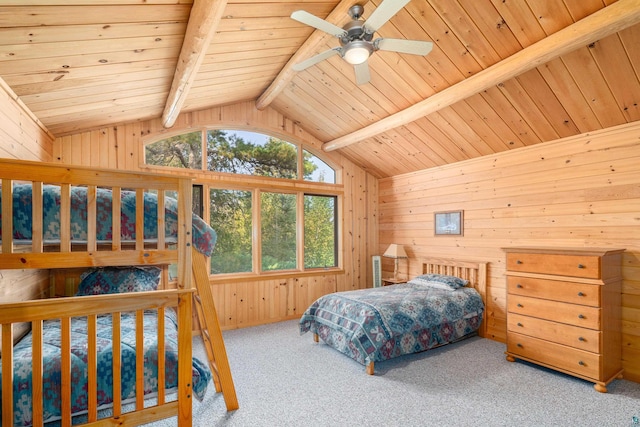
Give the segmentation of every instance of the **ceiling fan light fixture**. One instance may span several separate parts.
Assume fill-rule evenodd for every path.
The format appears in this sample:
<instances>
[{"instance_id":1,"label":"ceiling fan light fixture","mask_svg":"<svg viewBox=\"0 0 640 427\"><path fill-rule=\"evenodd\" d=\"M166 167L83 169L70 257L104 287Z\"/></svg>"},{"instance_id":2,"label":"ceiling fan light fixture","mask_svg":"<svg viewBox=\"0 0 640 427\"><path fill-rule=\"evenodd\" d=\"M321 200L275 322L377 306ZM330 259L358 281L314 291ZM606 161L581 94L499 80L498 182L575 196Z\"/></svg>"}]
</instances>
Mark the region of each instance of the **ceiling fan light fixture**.
<instances>
[{"instance_id":1,"label":"ceiling fan light fixture","mask_svg":"<svg viewBox=\"0 0 640 427\"><path fill-rule=\"evenodd\" d=\"M433 42L414 40L380 38L374 39L374 34L411 0L381 0L380 3L366 20L361 19L365 8L358 4L352 6L348 11L351 21L340 27L303 10L294 11L291 15L292 19L315 28L337 38L341 46L316 54L310 58L291 66L294 71L301 71L330 57L338 54L350 65L354 67L356 82L359 86L370 81L370 73L368 58L377 50L396 52L401 54L426 55L433 49Z\"/></svg>"},{"instance_id":2,"label":"ceiling fan light fixture","mask_svg":"<svg viewBox=\"0 0 640 427\"><path fill-rule=\"evenodd\" d=\"M360 40L356 40L349 43L344 47L343 57L349 64L356 65L363 63L367 60L373 51L373 46L368 42Z\"/></svg>"}]
</instances>

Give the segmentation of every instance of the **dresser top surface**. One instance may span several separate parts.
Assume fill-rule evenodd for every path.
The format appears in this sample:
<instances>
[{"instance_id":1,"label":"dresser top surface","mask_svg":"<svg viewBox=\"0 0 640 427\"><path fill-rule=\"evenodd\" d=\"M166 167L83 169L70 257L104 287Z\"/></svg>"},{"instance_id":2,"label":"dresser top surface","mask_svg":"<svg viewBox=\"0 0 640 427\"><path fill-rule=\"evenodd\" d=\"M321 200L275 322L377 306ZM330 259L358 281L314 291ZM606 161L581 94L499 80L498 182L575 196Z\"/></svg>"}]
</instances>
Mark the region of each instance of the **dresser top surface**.
<instances>
[{"instance_id":1,"label":"dresser top surface","mask_svg":"<svg viewBox=\"0 0 640 427\"><path fill-rule=\"evenodd\" d=\"M505 247L501 249L508 253L528 253L545 254L568 255L583 255L602 256L615 254L624 252L625 249L608 248L578 247Z\"/></svg>"}]
</instances>

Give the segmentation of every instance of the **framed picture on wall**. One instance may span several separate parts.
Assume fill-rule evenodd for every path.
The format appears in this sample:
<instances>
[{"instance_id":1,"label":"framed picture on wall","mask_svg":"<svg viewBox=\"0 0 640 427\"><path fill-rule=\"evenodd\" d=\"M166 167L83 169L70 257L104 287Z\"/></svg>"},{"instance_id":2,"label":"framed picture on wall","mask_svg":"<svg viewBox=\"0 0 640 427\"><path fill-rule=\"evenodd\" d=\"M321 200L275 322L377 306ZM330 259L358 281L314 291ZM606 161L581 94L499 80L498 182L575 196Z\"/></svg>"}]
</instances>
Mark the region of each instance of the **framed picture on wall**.
<instances>
[{"instance_id":1,"label":"framed picture on wall","mask_svg":"<svg viewBox=\"0 0 640 427\"><path fill-rule=\"evenodd\" d=\"M446 235L463 236L463 226L464 222L462 209L457 211L434 212L434 233L436 236L441 235Z\"/></svg>"}]
</instances>

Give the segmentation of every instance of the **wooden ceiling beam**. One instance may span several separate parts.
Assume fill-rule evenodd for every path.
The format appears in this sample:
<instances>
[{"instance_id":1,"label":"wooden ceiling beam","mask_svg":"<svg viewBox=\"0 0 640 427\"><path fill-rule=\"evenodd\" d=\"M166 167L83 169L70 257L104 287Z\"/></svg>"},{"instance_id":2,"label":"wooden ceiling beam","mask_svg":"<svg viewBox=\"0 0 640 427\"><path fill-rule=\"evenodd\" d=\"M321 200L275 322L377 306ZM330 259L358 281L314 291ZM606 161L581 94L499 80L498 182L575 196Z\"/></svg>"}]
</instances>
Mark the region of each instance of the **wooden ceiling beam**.
<instances>
[{"instance_id":1,"label":"wooden ceiling beam","mask_svg":"<svg viewBox=\"0 0 640 427\"><path fill-rule=\"evenodd\" d=\"M618 1L545 38L480 72L427 98L422 101L366 127L323 144L323 150L330 151L346 147L397 127L405 125L517 76L561 56L640 22L640 0L618 0Z\"/></svg>"},{"instance_id":2,"label":"wooden ceiling beam","mask_svg":"<svg viewBox=\"0 0 640 427\"><path fill-rule=\"evenodd\" d=\"M277 76L269 86L256 101L256 107L259 111L265 109L280 93L292 79L296 72L292 69L293 65L314 55L327 38L334 37L320 30L315 30L285 65ZM348 9L357 2L354 0L342 0L332 11L326 18L327 21L339 26L348 19Z\"/></svg>"},{"instance_id":3,"label":"wooden ceiling beam","mask_svg":"<svg viewBox=\"0 0 640 427\"><path fill-rule=\"evenodd\" d=\"M162 116L162 123L165 128L169 128L174 125L188 95L191 86L196 77L197 73L210 45L212 39L217 29L227 4L227 0L194 0L191 10L183 43L176 67L175 73Z\"/></svg>"}]
</instances>

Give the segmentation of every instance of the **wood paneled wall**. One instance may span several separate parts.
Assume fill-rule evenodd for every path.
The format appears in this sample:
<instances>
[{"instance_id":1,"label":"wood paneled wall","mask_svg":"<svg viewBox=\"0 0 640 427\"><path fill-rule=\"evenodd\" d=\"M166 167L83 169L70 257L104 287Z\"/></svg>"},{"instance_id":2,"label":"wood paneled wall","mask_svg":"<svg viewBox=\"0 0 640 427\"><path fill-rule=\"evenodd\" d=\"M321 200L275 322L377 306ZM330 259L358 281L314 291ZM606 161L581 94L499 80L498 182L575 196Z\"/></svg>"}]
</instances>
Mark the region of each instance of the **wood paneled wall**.
<instances>
[{"instance_id":1,"label":"wood paneled wall","mask_svg":"<svg viewBox=\"0 0 640 427\"><path fill-rule=\"evenodd\" d=\"M25 105L21 102L17 96L1 78L0 81L0 157L41 161L52 161L52 148L54 138L42 124Z\"/></svg>"},{"instance_id":2,"label":"wood paneled wall","mask_svg":"<svg viewBox=\"0 0 640 427\"><path fill-rule=\"evenodd\" d=\"M24 105L2 79L0 79L0 157L44 161L51 161L53 142L53 137L47 130ZM44 298L48 296L49 288L49 276L47 271L33 270L1 270L0 275L0 301L7 302ZM16 339L28 329L23 325L14 330Z\"/></svg>"},{"instance_id":3,"label":"wood paneled wall","mask_svg":"<svg viewBox=\"0 0 640 427\"><path fill-rule=\"evenodd\" d=\"M2 79L0 79L0 157L42 161L51 161L52 157L53 137L47 130L24 105ZM0 272L0 301L7 302L41 298L46 296L48 292L48 272L20 270L5 270Z\"/></svg>"},{"instance_id":4,"label":"wood paneled wall","mask_svg":"<svg viewBox=\"0 0 640 427\"><path fill-rule=\"evenodd\" d=\"M450 165L379 180L379 253L390 243L403 244L410 258L436 256L489 261L488 296L488 336L501 341L505 340L505 253L501 248L512 246L591 247L624 248L622 309L623 363L626 378L640 382L640 121L630 124ZM464 210L464 236L433 236L434 211Z\"/></svg>"},{"instance_id":5,"label":"wood paneled wall","mask_svg":"<svg viewBox=\"0 0 640 427\"><path fill-rule=\"evenodd\" d=\"M251 130L273 135L294 142L302 143L307 149L341 170L341 182L344 186L342 217L343 222L342 247L343 269L336 273L327 272L281 275L239 280L212 279L212 289L221 324L226 329L241 327L296 318L320 295L338 290L365 288L372 285L371 259L378 247L377 220L378 180L337 153L322 153L321 143L282 115L269 108L262 111L256 110L253 101L234 105L181 114L174 127L168 130L163 128L160 119L119 125L57 138L54 143L54 160L68 164L112 168L135 171L144 169L142 154L142 140L162 134L177 133L183 130L205 126L222 128ZM212 177L216 174L195 173L194 177Z\"/></svg>"}]
</instances>

